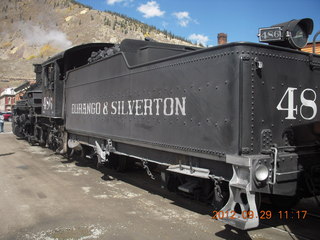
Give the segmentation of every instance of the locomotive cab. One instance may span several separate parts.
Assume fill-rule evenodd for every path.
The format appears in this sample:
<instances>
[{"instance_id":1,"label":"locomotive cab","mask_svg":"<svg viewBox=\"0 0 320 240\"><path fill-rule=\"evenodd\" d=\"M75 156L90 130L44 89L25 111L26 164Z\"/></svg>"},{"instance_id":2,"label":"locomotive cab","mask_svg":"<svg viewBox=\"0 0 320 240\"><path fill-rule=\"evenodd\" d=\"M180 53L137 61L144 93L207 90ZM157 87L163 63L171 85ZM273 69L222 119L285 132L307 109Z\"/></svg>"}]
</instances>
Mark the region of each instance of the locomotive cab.
<instances>
[{"instance_id":1,"label":"locomotive cab","mask_svg":"<svg viewBox=\"0 0 320 240\"><path fill-rule=\"evenodd\" d=\"M92 52L107 47L107 48L113 46L113 44L107 43L93 43L89 44L85 44L71 48L52 57L42 64L42 75L41 75L43 83L42 85L43 99L42 115L47 117L56 118L63 118L63 108L64 80L68 71L72 69L78 68L82 66L87 64Z\"/></svg>"}]
</instances>

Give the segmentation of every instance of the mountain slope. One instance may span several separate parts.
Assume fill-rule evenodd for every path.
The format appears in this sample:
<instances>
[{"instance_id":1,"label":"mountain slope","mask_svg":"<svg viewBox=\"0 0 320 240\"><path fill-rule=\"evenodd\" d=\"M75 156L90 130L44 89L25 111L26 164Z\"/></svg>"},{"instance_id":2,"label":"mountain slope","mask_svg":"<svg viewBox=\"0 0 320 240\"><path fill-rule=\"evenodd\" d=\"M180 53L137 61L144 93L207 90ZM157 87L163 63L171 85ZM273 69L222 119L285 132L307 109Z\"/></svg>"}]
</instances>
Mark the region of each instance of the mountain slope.
<instances>
[{"instance_id":1,"label":"mountain slope","mask_svg":"<svg viewBox=\"0 0 320 240\"><path fill-rule=\"evenodd\" d=\"M34 77L32 63L41 62L49 56L73 46L90 42L107 42L118 43L125 38L142 39L147 35L157 41L171 43L191 45L191 43L183 39L179 39L167 32L162 32L151 26L146 25L136 20L111 12L103 12L95 10L71 0L0 0L0 80L4 80L17 78L26 79Z\"/></svg>"}]
</instances>

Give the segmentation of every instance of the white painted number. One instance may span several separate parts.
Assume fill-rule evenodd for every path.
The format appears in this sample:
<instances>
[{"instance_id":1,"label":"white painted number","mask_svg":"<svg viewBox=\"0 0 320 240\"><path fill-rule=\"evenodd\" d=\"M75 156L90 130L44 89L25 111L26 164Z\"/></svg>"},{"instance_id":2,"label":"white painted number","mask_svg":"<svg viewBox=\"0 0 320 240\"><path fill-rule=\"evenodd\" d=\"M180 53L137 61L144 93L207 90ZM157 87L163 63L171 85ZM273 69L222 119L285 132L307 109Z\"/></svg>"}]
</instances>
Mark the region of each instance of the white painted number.
<instances>
[{"instance_id":1,"label":"white painted number","mask_svg":"<svg viewBox=\"0 0 320 240\"><path fill-rule=\"evenodd\" d=\"M281 38L281 31L279 30L271 30L267 31L264 31L261 35L262 39L266 40L269 39L276 39Z\"/></svg>"},{"instance_id":2,"label":"white painted number","mask_svg":"<svg viewBox=\"0 0 320 240\"><path fill-rule=\"evenodd\" d=\"M46 110L52 110L53 106L53 102L52 104L53 100L52 97L44 97L43 100L43 109Z\"/></svg>"},{"instance_id":3,"label":"white painted number","mask_svg":"<svg viewBox=\"0 0 320 240\"><path fill-rule=\"evenodd\" d=\"M294 116L294 114L297 114L297 106L294 106L294 91L298 89L297 88L293 88L289 87L281 99L278 105L277 104L277 109L280 110L284 111L288 111L288 116L284 119L297 119ZM287 105L288 107L286 108L282 107L282 103L286 96L287 95L288 95L287 99L288 99Z\"/></svg>"},{"instance_id":4,"label":"white painted number","mask_svg":"<svg viewBox=\"0 0 320 240\"><path fill-rule=\"evenodd\" d=\"M317 105L315 104L316 96L316 92L314 90L310 89L306 89L301 93L300 98L300 100L302 104L300 108L300 115L306 120L311 120L316 116L317 112ZM303 113L303 108L305 107L312 108L313 112L312 116L309 117L305 117ZM306 99L304 95L305 95L306 92L309 92L313 94L313 100Z\"/></svg>"},{"instance_id":5,"label":"white painted number","mask_svg":"<svg viewBox=\"0 0 320 240\"><path fill-rule=\"evenodd\" d=\"M306 120L311 120L316 116L317 112L317 106L315 102L317 97L315 91L311 89L308 88L303 90L300 96L301 105L299 109L299 113L302 118ZM295 91L298 89L296 88L289 87L284 94L281 99L277 106L277 109L281 111L287 111L287 117L284 119L296 119L296 115L298 114L298 105L295 105L294 99ZM311 116L306 116L305 113L304 109L305 109L308 108L312 109L312 113ZM312 99L308 99L306 98L306 94L311 95L313 95ZM285 99L287 99L287 105L283 106Z\"/></svg>"}]
</instances>

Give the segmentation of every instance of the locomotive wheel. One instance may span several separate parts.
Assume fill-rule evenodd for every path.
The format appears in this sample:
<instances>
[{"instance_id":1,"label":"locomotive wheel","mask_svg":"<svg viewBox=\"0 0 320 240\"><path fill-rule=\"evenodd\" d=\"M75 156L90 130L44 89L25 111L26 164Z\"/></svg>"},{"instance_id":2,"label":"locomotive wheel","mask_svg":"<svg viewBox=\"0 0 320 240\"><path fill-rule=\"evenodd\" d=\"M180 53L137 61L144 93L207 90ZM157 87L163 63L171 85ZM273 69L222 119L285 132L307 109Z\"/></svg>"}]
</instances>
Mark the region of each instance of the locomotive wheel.
<instances>
[{"instance_id":1,"label":"locomotive wheel","mask_svg":"<svg viewBox=\"0 0 320 240\"><path fill-rule=\"evenodd\" d=\"M13 132L17 137L22 138L25 136L23 135L21 129L20 131L20 127L16 126L13 127Z\"/></svg>"},{"instance_id":2,"label":"locomotive wheel","mask_svg":"<svg viewBox=\"0 0 320 240\"><path fill-rule=\"evenodd\" d=\"M299 202L301 198L298 196L297 195L293 196L274 195L269 195L269 198L271 202L272 206L273 206L280 209L290 209L295 206Z\"/></svg>"},{"instance_id":3,"label":"locomotive wheel","mask_svg":"<svg viewBox=\"0 0 320 240\"><path fill-rule=\"evenodd\" d=\"M35 142L32 138L32 136L28 136L28 140L27 138L29 144L32 146L36 145L35 144Z\"/></svg>"},{"instance_id":4,"label":"locomotive wheel","mask_svg":"<svg viewBox=\"0 0 320 240\"><path fill-rule=\"evenodd\" d=\"M39 144L41 147L45 147L46 145L46 141L45 140L41 140L40 139Z\"/></svg>"}]
</instances>

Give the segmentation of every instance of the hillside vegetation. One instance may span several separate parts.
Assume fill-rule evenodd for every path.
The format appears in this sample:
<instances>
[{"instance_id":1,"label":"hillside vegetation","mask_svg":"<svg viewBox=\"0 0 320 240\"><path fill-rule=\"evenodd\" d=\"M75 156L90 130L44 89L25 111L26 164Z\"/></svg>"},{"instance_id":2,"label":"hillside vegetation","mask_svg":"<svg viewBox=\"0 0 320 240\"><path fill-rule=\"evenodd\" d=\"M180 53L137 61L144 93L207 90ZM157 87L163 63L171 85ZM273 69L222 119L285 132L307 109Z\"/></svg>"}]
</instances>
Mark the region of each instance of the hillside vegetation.
<instances>
[{"instance_id":1,"label":"hillside vegetation","mask_svg":"<svg viewBox=\"0 0 320 240\"><path fill-rule=\"evenodd\" d=\"M192 45L186 39L180 38L166 31L161 31L152 26L147 25L141 22L123 15L108 11L98 11L72 0L1 0L0 7L0 85L18 84L20 81L12 81L9 79L29 79L34 78L33 68L32 63L40 63L52 55L73 46L90 42L106 42L119 43L125 38L140 39L144 39L146 35L160 42Z\"/></svg>"}]
</instances>

